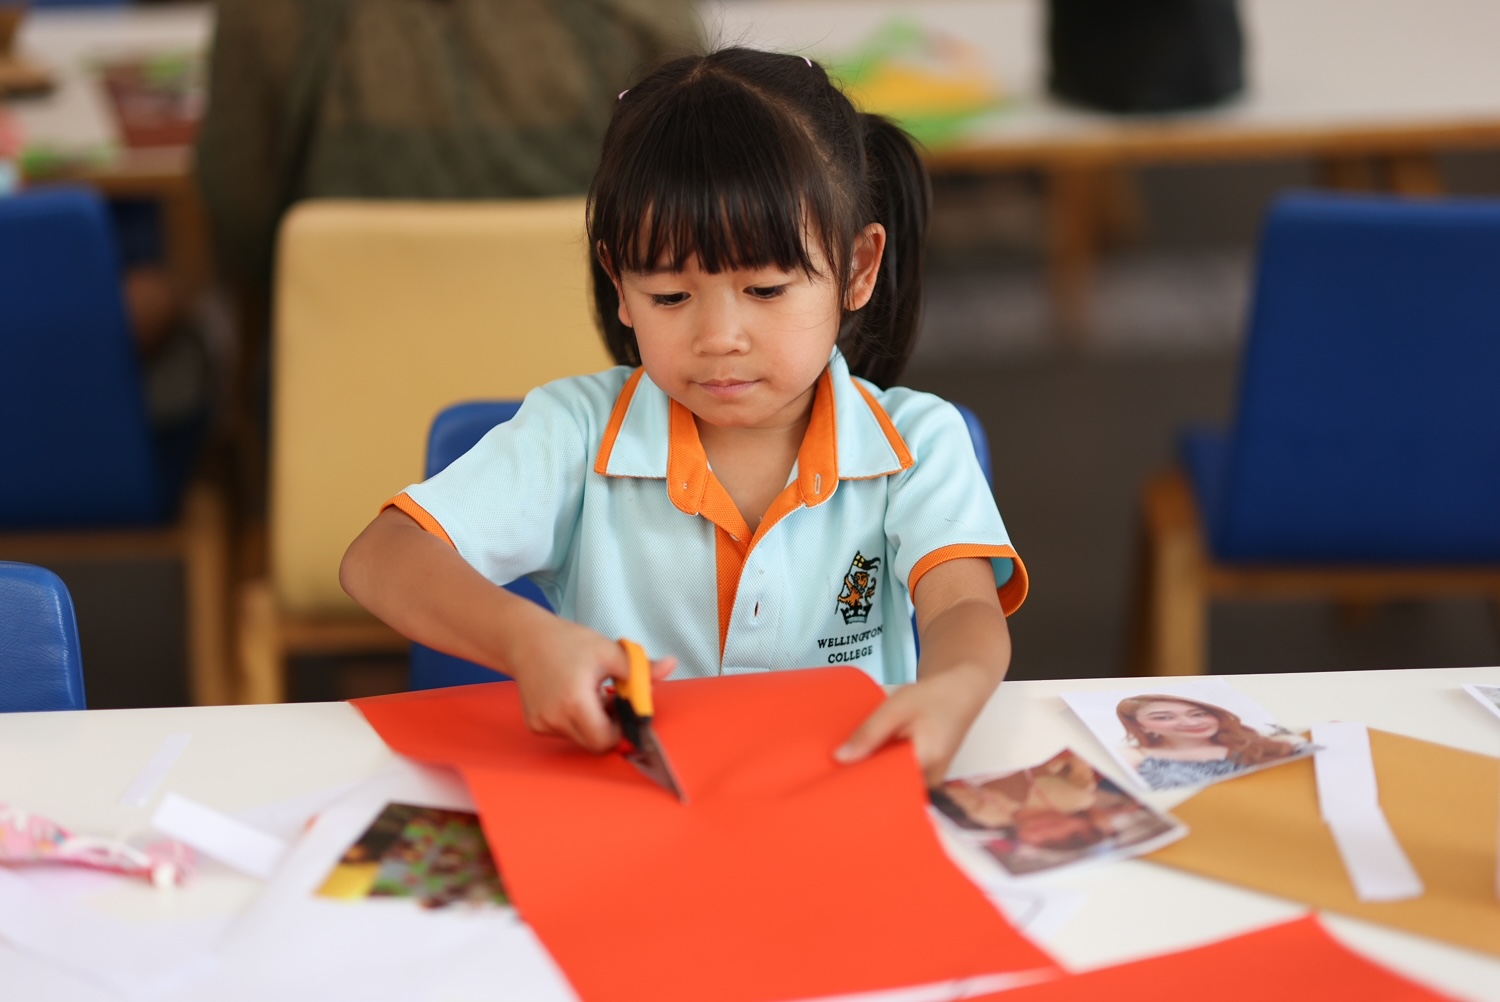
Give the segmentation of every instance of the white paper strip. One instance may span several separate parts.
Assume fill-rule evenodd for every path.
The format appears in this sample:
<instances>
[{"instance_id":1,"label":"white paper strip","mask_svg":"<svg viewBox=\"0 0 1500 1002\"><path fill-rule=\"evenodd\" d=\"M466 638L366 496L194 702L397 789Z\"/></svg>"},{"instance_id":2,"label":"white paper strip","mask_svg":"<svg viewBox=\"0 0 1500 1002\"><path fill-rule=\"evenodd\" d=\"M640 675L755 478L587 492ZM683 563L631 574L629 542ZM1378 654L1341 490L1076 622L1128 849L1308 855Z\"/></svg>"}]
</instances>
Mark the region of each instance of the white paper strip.
<instances>
[{"instance_id":1,"label":"white paper strip","mask_svg":"<svg viewBox=\"0 0 1500 1002\"><path fill-rule=\"evenodd\" d=\"M1318 724L1312 730L1313 743L1322 746L1314 758L1320 807L1323 819L1330 827L1341 856L1360 901L1395 901L1418 897L1425 891L1422 881L1390 827L1379 802L1377 784L1366 726L1355 721Z\"/></svg>"},{"instance_id":2,"label":"white paper strip","mask_svg":"<svg viewBox=\"0 0 1500 1002\"><path fill-rule=\"evenodd\" d=\"M192 735L187 733L167 735L156 752L125 792L120 801L123 806L144 808L153 796L189 743Z\"/></svg>"},{"instance_id":3,"label":"white paper strip","mask_svg":"<svg viewBox=\"0 0 1500 1002\"><path fill-rule=\"evenodd\" d=\"M264 879L269 877L287 849L287 843L247 825L229 816L174 793L169 792L151 820L152 826L161 833L178 840L207 856L249 875Z\"/></svg>"}]
</instances>

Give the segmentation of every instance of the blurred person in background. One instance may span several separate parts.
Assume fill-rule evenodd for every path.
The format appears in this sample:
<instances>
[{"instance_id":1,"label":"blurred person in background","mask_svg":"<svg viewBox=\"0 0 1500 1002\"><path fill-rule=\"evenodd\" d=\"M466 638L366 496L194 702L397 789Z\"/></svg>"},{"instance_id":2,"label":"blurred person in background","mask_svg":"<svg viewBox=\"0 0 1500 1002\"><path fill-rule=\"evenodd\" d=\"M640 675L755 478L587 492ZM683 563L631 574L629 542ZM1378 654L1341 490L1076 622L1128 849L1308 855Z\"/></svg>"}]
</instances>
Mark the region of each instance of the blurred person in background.
<instances>
[{"instance_id":1,"label":"blurred person in background","mask_svg":"<svg viewBox=\"0 0 1500 1002\"><path fill-rule=\"evenodd\" d=\"M214 236L219 271L237 302L249 365L259 366L268 319L277 226L289 207L305 198L479 199L559 196L586 192L618 93L670 55L697 48L698 22L691 0L219 0L208 85L208 106L197 144L197 170Z\"/></svg>"}]
</instances>

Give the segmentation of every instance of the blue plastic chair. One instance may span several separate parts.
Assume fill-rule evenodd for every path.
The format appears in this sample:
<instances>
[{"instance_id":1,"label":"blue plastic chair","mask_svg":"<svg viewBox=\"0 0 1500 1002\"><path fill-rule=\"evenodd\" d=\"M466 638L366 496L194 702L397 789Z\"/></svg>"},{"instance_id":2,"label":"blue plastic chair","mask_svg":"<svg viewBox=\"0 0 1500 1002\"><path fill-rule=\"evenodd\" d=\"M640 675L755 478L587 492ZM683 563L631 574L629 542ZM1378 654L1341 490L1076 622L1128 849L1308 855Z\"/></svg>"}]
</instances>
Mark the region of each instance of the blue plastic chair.
<instances>
[{"instance_id":1,"label":"blue plastic chair","mask_svg":"<svg viewBox=\"0 0 1500 1002\"><path fill-rule=\"evenodd\" d=\"M28 564L0 561L0 712L79 710L86 708L84 681L75 613L70 593L60 578L48 569Z\"/></svg>"},{"instance_id":2,"label":"blue plastic chair","mask_svg":"<svg viewBox=\"0 0 1500 1002\"><path fill-rule=\"evenodd\" d=\"M431 477L469 450L493 427L511 419L519 409L520 401L478 401L457 404L444 409L434 420L429 435L425 476ZM413 690L495 681L509 677L472 662L436 651L415 642L411 650L409 686ZM966 406L955 404L963 417L987 483L992 484L991 459L987 437L979 418ZM550 610L551 606L539 588L527 577L507 585L509 590Z\"/></svg>"},{"instance_id":3,"label":"blue plastic chair","mask_svg":"<svg viewBox=\"0 0 1500 1002\"><path fill-rule=\"evenodd\" d=\"M190 605L188 628L195 700L222 703L231 696L227 658L227 536L222 495L205 484L189 485L206 421L188 422L163 430L152 429L122 293L118 254L105 204L97 194L83 189L42 189L0 199L0 472L0 558L41 562L59 552L104 558L178 557L186 564Z\"/></svg>"},{"instance_id":4,"label":"blue plastic chair","mask_svg":"<svg viewBox=\"0 0 1500 1002\"><path fill-rule=\"evenodd\" d=\"M0 466L6 473L6 490L0 493L0 530L165 524L176 514L196 448L199 428L188 428L170 435L153 434L121 290L120 270L106 206L96 194L79 188L30 192L0 200L0 360Z\"/></svg>"},{"instance_id":5,"label":"blue plastic chair","mask_svg":"<svg viewBox=\"0 0 1500 1002\"><path fill-rule=\"evenodd\" d=\"M1389 197L1299 194L1282 198L1270 209L1261 240L1258 275L1234 424L1230 431L1193 430L1182 440L1182 470L1148 486L1147 669L1162 675L1202 672L1207 652L1206 611L1210 599L1238 595L1320 595L1335 599L1418 598L1460 592L1500 593L1500 200L1406 201Z\"/></svg>"}]
</instances>

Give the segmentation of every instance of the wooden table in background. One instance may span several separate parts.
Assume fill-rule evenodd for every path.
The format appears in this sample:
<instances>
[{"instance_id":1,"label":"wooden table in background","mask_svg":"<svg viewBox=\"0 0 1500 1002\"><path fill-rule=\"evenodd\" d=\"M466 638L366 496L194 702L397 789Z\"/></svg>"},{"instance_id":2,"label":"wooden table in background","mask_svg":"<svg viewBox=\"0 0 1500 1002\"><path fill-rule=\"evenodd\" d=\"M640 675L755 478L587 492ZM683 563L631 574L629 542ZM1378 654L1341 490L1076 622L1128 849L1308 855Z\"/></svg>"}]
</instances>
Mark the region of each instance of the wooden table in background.
<instances>
[{"instance_id":1,"label":"wooden table in background","mask_svg":"<svg viewBox=\"0 0 1500 1002\"><path fill-rule=\"evenodd\" d=\"M27 15L16 43L17 51L54 74L58 87L47 96L15 100L6 106L20 122L27 151L45 150L57 165L38 176L27 176L27 183L83 182L112 197L153 199L161 204L168 264L183 290L201 290L210 280L209 240L205 217L193 174L193 155L190 147L124 148L107 98L89 65L100 57L206 52L212 28L212 8L209 4L195 3L168 6L31 10Z\"/></svg>"},{"instance_id":2,"label":"wooden table in background","mask_svg":"<svg viewBox=\"0 0 1500 1002\"><path fill-rule=\"evenodd\" d=\"M1088 293L1101 239L1120 219L1121 173L1140 166L1304 158L1316 162L1323 184L1430 195L1444 189L1433 157L1451 151L1500 148L1500 63L1493 46L1500 33L1500 4L1482 0L1242 0L1247 43L1247 92L1237 100L1212 110L1169 115L1113 116L1066 106L1046 94L1043 0L702 0L700 12L710 43L758 45L837 56L894 16L909 17L978 46L1011 99L1004 108L975 122L959 140L930 153L930 165L938 172L1033 171L1048 181L1049 278L1057 328L1076 337L1087 325ZM206 48L213 16L207 4L162 7L31 12L17 48L60 74L62 86L50 97L13 106L32 142L66 150L89 150L115 143L115 126L83 63L98 53ZM191 150L124 151L71 175L113 194L158 197L165 204L173 268L195 286L205 275L207 256L202 214L191 178Z\"/></svg>"},{"instance_id":3,"label":"wooden table in background","mask_svg":"<svg viewBox=\"0 0 1500 1002\"><path fill-rule=\"evenodd\" d=\"M1211 110L1167 115L1116 116L1067 106L1046 94L1045 0L795 0L715 0L704 7L711 39L821 54L844 53L893 15L911 18L979 47L1010 99L1004 108L976 122L955 142L931 152L929 163L935 172L1035 171L1047 179L1049 272L1056 328L1074 338L1087 326L1088 292L1101 239L1121 215L1117 198L1122 172L1141 166L1303 158L1316 162L1320 184L1428 195L1444 190L1433 156L1450 151L1500 148L1500 5L1490 0L1241 0L1246 39L1246 92L1235 101Z\"/></svg>"}]
</instances>

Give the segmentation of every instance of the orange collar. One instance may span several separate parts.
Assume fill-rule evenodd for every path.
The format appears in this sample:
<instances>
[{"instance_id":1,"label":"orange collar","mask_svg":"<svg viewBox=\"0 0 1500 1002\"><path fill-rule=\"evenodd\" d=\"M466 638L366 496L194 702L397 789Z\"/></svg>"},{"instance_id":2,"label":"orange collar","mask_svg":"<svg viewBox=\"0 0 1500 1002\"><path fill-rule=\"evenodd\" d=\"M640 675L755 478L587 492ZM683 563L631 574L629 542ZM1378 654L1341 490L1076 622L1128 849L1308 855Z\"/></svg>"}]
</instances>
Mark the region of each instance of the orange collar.
<instances>
[{"instance_id":1,"label":"orange collar","mask_svg":"<svg viewBox=\"0 0 1500 1002\"><path fill-rule=\"evenodd\" d=\"M850 375L841 354L835 351L819 380L810 418L798 455L796 484L802 502L811 508L833 496L841 479L864 479L896 473L913 465L911 453L871 388ZM673 505L693 516L702 512L712 476L692 412L656 387L641 367L628 377L617 399L595 462L595 471L608 476L666 479Z\"/></svg>"}]
</instances>

